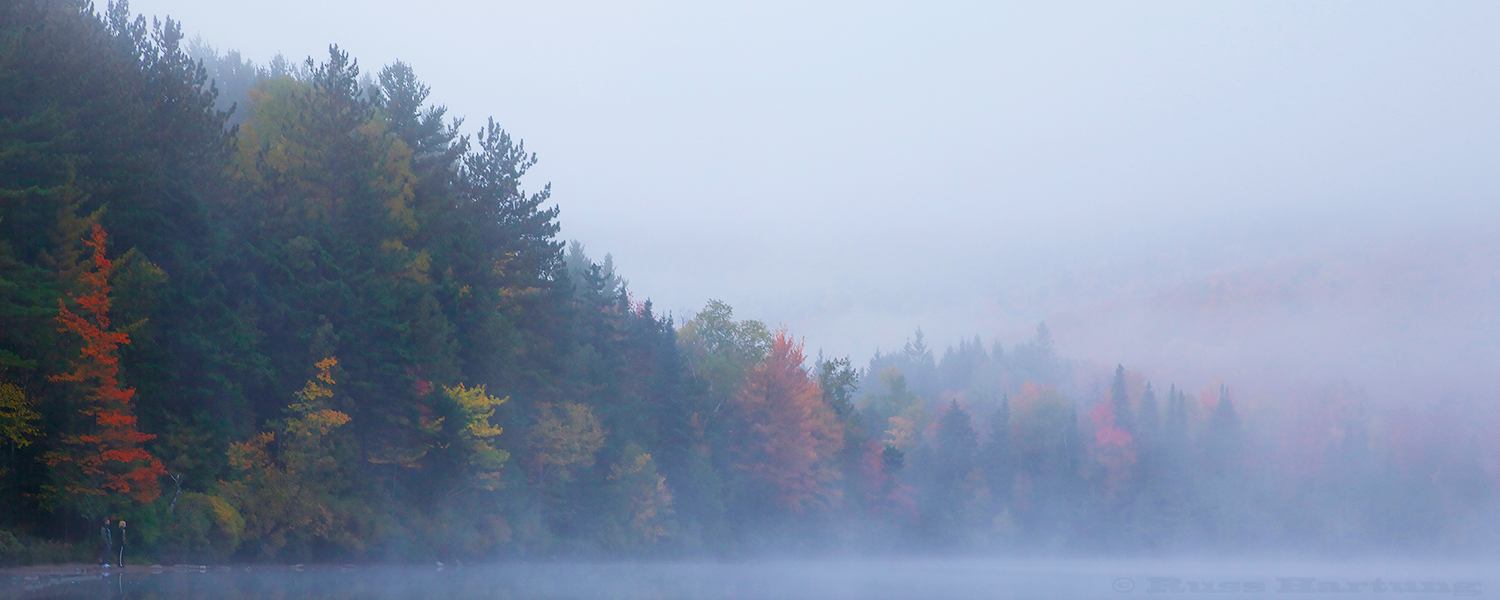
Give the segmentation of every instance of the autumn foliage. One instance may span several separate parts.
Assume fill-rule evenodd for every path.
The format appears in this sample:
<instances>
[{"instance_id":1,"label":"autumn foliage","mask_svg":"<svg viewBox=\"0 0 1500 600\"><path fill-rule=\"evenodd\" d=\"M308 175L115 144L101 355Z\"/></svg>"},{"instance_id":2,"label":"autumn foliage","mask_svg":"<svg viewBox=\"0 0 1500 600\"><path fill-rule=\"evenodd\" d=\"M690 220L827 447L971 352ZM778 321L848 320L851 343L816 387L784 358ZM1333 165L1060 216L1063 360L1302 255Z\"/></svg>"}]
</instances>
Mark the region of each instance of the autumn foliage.
<instances>
[{"instance_id":1,"label":"autumn foliage","mask_svg":"<svg viewBox=\"0 0 1500 600\"><path fill-rule=\"evenodd\" d=\"M840 490L830 485L840 476L832 457L843 445L842 431L832 410L823 400L817 383L803 366L805 358L801 344L793 340L784 329L776 333L766 357L749 372L744 386L735 397L741 441L735 466L768 493L767 504L798 513L810 508L837 504L841 496Z\"/></svg>"},{"instance_id":2,"label":"autumn foliage","mask_svg":"<svg viewBox=\"0 0 1500 600\"><path fill-rule=\"evenodd\" d=\"M125 495L143 504L153 500L159 495L158 480L167 473L161 462L140 446L157 436L139 431L132 409L134 389L120 387L118 347L131 343L127 333L110 329L110 275L114 264L105 256L106 232L96 223L89 237L82 240L92 251L93 267L80 275L85 293L72 298L78 305L82 314L74 313L60 298L58 321L63 325L59 330L76 334L85 341L79 358L72 363L70 371L51 378L56 381L78 383L84 390L78 412L86 418L85 432L64 436L62 448L47 455L47 463L75 476L57 486L62 493L86 496Z\"/></svg>"},{"instance_id":3,"label":"autumn foliage","mask_svg":"<svg viewBox=\"0 0 1500 600\"><path fill-rule=\"evenodd\" d=\"M605 255L602 264L559 238L559 208L530 173L538 158L491 119L476 132L446 112L404 62L365 72L348 53L330 46L327 62L257 66L184 39L177 23L136 20L125 3L25 0L0 7L0 352L0 564L13 560L6 538L77 542L106 516L129 520L132 554L165 564L244 561L363 563L753 555L778 551L1096 554L1250 551L1419 552L1441 557L1500 548L1500 415L1492 394L1435 388L1397 405L1393 390L1279 388L1275 374L1243 364L1243 400L1218 382L1194 399L1172 384L1162 411L1142 374L1125 372L1126 354L1103 365L1061 357L1045 324L1027 341L984 343L978 336L935 354L921 333L857 366L848 357L807 360L800 342L715 300L693 315L654 312Z\"/></svg>"},{"instance_id":4,"label":"autumn foliage","mask_svg":"<svg viewBox=\"0 0 1500 600\"><path fill-rule=\"evenodd\" d=\"M221 482L219 494L245 518L244 533L246 537L257 540L261 557L275 557L285 546L330 543L347 547L358 545L340 525L351 521L350 512L339 496L347 490L348 453L341 454L333 432L352 421L348 414L327 407L336 383L332 371L338 364L337 358L329 357L314 364L318 371L295 395L297 401L285 407L286 418L278 423L274 431L262 432L245 441L231 444L228 452L229 464L236 472L232 480Z\"/></svg>"},{"instance_id":5,"label":"autumn foliage","mask_svg":"<svg viewBox=\"0 0 1500 600\"><path fill-rule=\"evenodd\" d=\"M603 445L606 433L589 406L577 403L566 402L556 405L544 402L537 407L537 418L525 439L528 452L527 468L529 480L543 488L561 481L570 481L576 471L593 466L596 454Z\"/></svg>"}]
</instances>

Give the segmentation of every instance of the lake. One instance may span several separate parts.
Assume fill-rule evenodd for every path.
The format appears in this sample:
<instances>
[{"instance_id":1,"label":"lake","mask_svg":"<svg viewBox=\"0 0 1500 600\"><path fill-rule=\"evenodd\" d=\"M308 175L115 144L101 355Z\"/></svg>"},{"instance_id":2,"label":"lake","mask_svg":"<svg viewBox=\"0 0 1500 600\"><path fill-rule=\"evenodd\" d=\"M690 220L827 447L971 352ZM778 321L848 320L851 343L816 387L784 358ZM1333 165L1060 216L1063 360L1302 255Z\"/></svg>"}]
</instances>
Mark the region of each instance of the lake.
<instances>
[{"instance_id":1,"label":"lake","mask_svg":"<svg viewBox=\"0 0 1500 600\"><path fill-rule=\"evenodd\" d=\"M1285 560L1227 561L981 559L888 560L631 563L512 563L484 566L434 565L428 566L217 567L133 568L127 572L0 576L0 597L32 599L114 598L231 599L269 598L370 599L439 598L443 600L496 599L508 600L609 598L628 599L934 599L1141 598L1231 596L1318 598L1467 597L1493 594L1489 579L1500 572L1500 563L1489 561L1438 562L1382 561L1315 562Z\"/></svg>"}]
</instances>

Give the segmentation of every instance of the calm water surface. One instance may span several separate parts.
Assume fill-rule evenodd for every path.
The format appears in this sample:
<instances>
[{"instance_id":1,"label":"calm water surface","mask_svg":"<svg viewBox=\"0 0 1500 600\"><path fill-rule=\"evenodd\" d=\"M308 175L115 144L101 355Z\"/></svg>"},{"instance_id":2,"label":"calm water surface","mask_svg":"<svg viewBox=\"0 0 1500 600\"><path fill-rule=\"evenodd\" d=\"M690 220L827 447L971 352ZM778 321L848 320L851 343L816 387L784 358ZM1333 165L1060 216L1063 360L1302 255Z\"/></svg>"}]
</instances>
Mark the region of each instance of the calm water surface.
<instances>
[{"instance_id":1,"label":"calm water surface","mask_svg":"<svg viewBox=\"0 0 1500 600\"><path fill-rule=\"evenodd\" d=\"M1494 596L1500 591L1489 586L1492 578L1500 585L1500 562L1382 562L977 560L803 561L733 563L696 563L510 564L480 567L326 567L297 570L286 568L170 568L103 575L0 578L0 598L49 599L312 599L582 599L587 598L652 599L1041 599L1235 597L1316 598L1433 598Z\"/></svg>"}]
</instances>

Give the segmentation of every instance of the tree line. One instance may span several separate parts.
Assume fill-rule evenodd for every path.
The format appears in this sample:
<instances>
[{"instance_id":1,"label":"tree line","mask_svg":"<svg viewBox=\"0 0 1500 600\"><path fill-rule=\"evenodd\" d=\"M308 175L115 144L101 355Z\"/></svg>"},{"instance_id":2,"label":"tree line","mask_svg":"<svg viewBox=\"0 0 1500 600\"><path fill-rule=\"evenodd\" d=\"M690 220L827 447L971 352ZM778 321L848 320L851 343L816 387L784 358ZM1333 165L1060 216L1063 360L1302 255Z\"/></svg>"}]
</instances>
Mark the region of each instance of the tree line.
<instances>
[{"instance_id":1,"label":"tree line","mask_svg":"<svg viewBox=\"0 0 1500 600\"><path fill-rule=\"evenodd\" d=\"M734 555L773 552L1103 552L1474 548L1493 538L1493 481L1482 424L1451 405L1405 413L1370 408L1355 391L1335 390L1300 408L1243 410L1228 387L1162 390L1121 366L1107 373L1058 357L1047 329L1012 347L966 339L936 358L921 336L859 368L846 359L810 357L794 333L736 317L717 300L680 323L633 296L608 255L595 262L580 243L562 244L548 187L527 191L522 180L538 159L491 119L473 130L429 100L430 90L400 61L369 74L337 46L320 62L255 64L184 47L180 24L133 17L124 1L101 10L78 0L2 0L0 9L0 494L0 561L37 560L41 548L86 548L101 518L126 518L139 551L163 562L472 559L517 557Z\"/></svg>"}]
</instances>

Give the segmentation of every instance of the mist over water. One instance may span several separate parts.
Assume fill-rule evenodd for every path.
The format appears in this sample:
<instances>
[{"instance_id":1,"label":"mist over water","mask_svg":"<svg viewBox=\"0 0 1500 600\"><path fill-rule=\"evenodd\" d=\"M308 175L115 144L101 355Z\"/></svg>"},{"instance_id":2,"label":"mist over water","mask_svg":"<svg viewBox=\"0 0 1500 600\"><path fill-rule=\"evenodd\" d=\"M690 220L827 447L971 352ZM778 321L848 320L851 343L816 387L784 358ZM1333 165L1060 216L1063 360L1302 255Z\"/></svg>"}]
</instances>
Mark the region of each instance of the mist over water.
<instances>
[{"instance_id":1,"label":"mist over water","mask_svg":"<svg viewBox=\"0 0 1500 600\"><path fill-rule=\"evenodd\" d=\"M1485 594L1500 547L1500 230L1495 9L1467 4L1428 14L1394 6L1039 7L740 8L446 5L506 24L527 61L502 61L465 38L436 56L430 30L372 41L369 14L391 28L393 4L337 19L340 48L219 53L248 39L202 2L183 17L217 35L205 42L51 0L0 6L35 22L0 24L29 45L1 75L41 90L14 104L43 133L6 136L35 159L2 174L0 352L8 454L0 454L0 563L79 561L131 524L132 552L184 566L69 575L0 574L0 596L22 598L1117 598L1237 594L1349 598ZM92 460L90 398L114 398L116 438L138 454L136 495L94 501L95 475L62 467ZM53 317L87 287L134 337L100 351L76 351L97 330L60 328ZM80 395L68 373L93 359L103 392ZM157 179L135 183L119 174L151 171L179 146L189 149ZM141 113L195 134L179 143ZM162 0L135 9L190 9Z\"/></svg>"},{"instance_id":2,"label":"mist over water","mask_svg":"<svg viewBox=\"0 0 1500 600\"><path fill-rule=\"evenodd\" d=\"M558 600L605 598L621 600L750 600L773 599L842 600L969 599L1026 600L1038 598L1109 599L1216 596L1317 598L1468 597L1492 593L1489 566L1475 563L1323 562L1288 560L1196 560L936 559L852 561L818 560L735 563L529 563L463 568L401 567L319 568L296 572L284 568L228 569L167 568L160 572L12 580L8 586L0 579L0 597L20 599L167 598L214 600L246 600L265 597L384 600L408 598Z\"/></svg>"}]
</instances>

